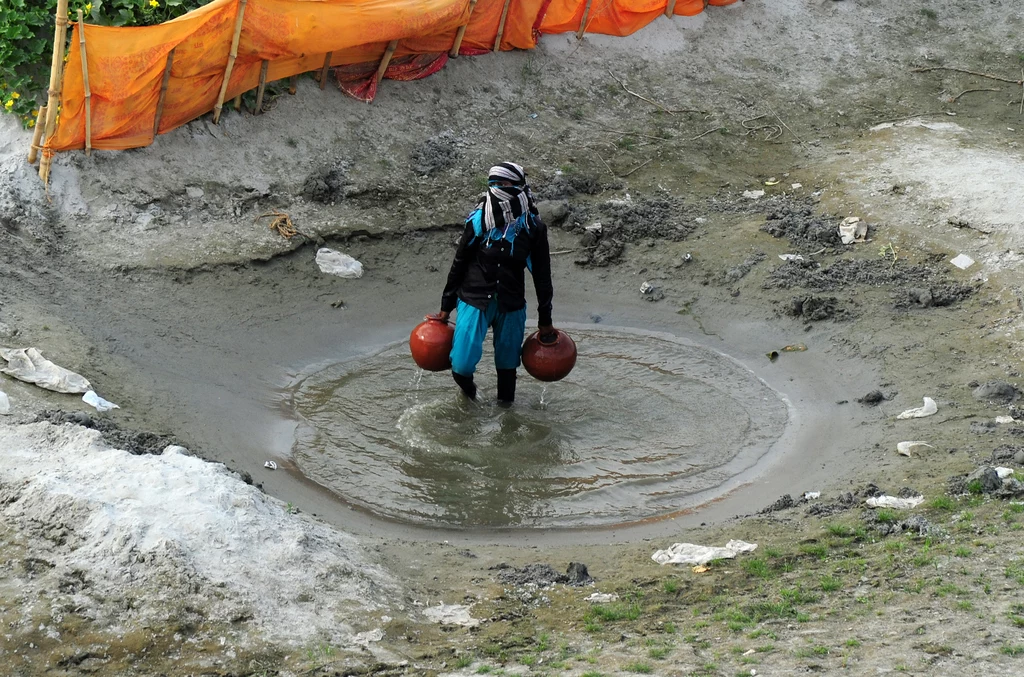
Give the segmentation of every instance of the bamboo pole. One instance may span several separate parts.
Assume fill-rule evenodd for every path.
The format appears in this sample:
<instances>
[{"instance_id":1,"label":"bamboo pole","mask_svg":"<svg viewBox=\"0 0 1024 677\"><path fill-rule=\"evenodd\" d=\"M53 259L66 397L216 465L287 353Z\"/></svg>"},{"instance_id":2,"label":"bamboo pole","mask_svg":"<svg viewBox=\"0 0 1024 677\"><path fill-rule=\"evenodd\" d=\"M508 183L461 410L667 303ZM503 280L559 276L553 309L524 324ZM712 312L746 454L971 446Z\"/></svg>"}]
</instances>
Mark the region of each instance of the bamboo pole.
<instances>
[{"instance_id":1,"label":"bamboo pole","mask_svg":"<svg viewBox=\"0 0 1024 677\"><path fill-rule=\"evenodd\" d=\"M674 11L676 3L676 0L668 0L665 16L671 18L674 16Z\"/></svg>"},{"instance_id":2,"label":"bamboo pole","mask_svg":"<svg viewBox=\"0 0 1024 677\"><path fill-rule=\"evenodd\" d=\"M473 13L478 0L470 0L469 7L469 16L467 19L467 23L459 27L456 34L454 43L449 53L450 58L458 58L459 50Z\"/></svg>"},{"instance_id":3,"label":"bamboo pole","mask_svg":"<svg viewBox=\"0 0 1024 677\"><path fill-rule=\"evenodd\" d=\"M240 0L239 8L237 13L234 31L228 59L223 80L219 94L217 103L214 109L214 114L213 123L218 125L231 74L237 54L237 49L241 32L247 0Z\"/></svg>"},{"instance_id":4,"label":"bamboo pole","mask_svg":"<svg viewBox=\"0 0 1024 677\"><path fill-rule=\"evenodd\" d=\"M327 77L333 52L327 52L324 61L319 77L319 86L321 90L325 89Z\"/></svg>"},{"instance_id":5,"label":"bamboo pole","mask_svg":"<svg viewBox=\"0 0 1024 677\"><path fill-rule=\"evenodd\" d=\"M240 111L242 102L242 94L238 94L233 101L233 107L235 111Z\"/></svg>"},{"instance_id":6,"label":"bamboo pole","mask_svg":"<svg viewBox=\"0 0 1024 677\"><path fill-rule=\"evenodd\" d=\"M154 139L158 133L160 121L162 116L166 95L168 88L175 51L175 49L171 49L168 53L165 67L162 79L161 87L155 114L153 128Z\"/></svg>"},{"instance_id":7,"label":"bamboo pole","mask_svg":"<svg viewBox=\"0 0 1024 677\"><path fill-rule=\"evenodd\" d=\"M587 23L591 7L592 0L586 0L586 2L581 20L580 26L576 34L577 40L581 39L586 31Z\"/></svg>"},{"instance_id":8,"label":"bamboo pole","mask_svg":"<svg viewBox=\"0 0 1024 677\"><path fill-rule=\"evenodd\" d=\"M83 12L80 8L77 13L82 68L84 88L85 106L85 152L87 157L91 155L92 146L91 133L91 91L89 81L89 77L84 26L84 17Z\"/></svg>"},{"instance_id":9,"label":"bamboo pole","mask_svg":"<svg viewBox=\"0 0 1024 677\"><path fill-rule=\"evenodd\" d=\"M29 164L34 164L37 160L40 143L45 123L47 107L44 105L39 107L30 148L28 155L28 160Z\"/></svg>"},{"instance_id":10,"label":"bamboo pole","mask_svg":"<svg viewBox=\"0 0 1024 677\"><path fill-rule=\"evenodd\" d=\"M493 52L498 52L500 49L500 45L503 35L510 6L511 0L505 0L505 1L500 19L497 33L493 49ZM588 1L588 7L589 5L589 0Z\"/></svg>"},{"instance_id":11,"label":"bamboo pole","mask_svg":"<svg viewBox=\"0 0 1024 677\"><path fill-rule=\"evenodd\" d=\"M55 129L61 82L63 60L65 51L66 31L68 23L68 0L58 0L55 22L55 33L48 93L46 120L41 145L45 145L46 140L51 138ZM40 163L39 174L45 184L48 180L52 156L44 151Z\"/></svg>"},{"instance_id":12,"label":"bamboo pole","mask_svg":"<svg viewBox=\"0 0 1024 677\"><path fill-rule=\"evenodd\" d=\"M375 78L375 81L378 87L382 79L398 45L399 40L392 40L388 45L377 70Z\"/></svg>"},{"instance_id":13,"label":"bamboo pole","mask_svg":"<svg viewBox=\"0 0 1024 677\"><path fill-rule=\"evenodd\" d=\"M297 91L297 85L298 75L293 75L288 78L289 87L288 91L289 95L295 95Z\"/></svg>"},{"instance_id":14,"label":"bamboo pole","mask_svg":"<svg viewBox=\"0 0 1024 677\"><path fill-rule=\"evenodd\" d=\"M266 80L269 63L269 60L263 60L260 73L255 106L254 114L258 115L262 113L262 106L266 85Z\"/></svg>"}]
</instances>

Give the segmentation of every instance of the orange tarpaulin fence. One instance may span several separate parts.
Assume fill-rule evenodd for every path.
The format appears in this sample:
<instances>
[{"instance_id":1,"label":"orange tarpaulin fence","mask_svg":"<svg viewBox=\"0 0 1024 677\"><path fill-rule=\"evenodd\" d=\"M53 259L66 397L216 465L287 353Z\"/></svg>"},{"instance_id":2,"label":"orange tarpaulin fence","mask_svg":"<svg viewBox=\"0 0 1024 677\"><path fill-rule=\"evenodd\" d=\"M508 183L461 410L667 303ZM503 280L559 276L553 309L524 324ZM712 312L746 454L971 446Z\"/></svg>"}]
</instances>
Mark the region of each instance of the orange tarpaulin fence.
<instances>
[{"instance_id":1,"label":"orange tarpaulin fence","mask_svg":"<svg viewBox=\"0 0 1024 677\"><path fill-rule=\"evenodd\" d=\"M84 25L84 44L75 23L61 88L61 107L57 128L45 142L44 153L85 148L87 101L91 120L89 132L92 149L118 150L149 145L157 134L171 131L260 84L261 67L266 60L266 83L331 66L377 65L391 41L400 41L392 51L396 64L410 64L414 55L442 55L453 48L459 26L467 26L458 53L477 54L494 49L500 31L500 50L533 48L540 34L580 31L621 36L631 34L667 12L670 0L536 0L361 0L218 0L169 22L155 26L122 28ZM698 15L708 5L729 5L739 0L675 0L673 10L676 15ZM237 39L237 52L222 101L221 92L239 14L242 20ZM386 68L383 77L412 78L408 66ZM426 59L422 74L432 72L445 63ZM82 67L83 43L87 57L89 99ZM360 85L358 91L372 98L373 92ZM345 86L341 68L336 78Z\"/></svg>"}]
</instances>

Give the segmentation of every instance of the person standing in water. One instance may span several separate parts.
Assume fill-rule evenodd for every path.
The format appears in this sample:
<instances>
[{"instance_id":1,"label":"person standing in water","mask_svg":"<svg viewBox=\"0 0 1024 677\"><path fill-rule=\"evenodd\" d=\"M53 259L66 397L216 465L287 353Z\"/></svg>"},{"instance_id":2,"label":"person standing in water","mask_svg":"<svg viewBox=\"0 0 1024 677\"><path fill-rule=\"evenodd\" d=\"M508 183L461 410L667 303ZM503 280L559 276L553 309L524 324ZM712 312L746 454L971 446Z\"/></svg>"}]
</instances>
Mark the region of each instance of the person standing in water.
<instances>
[{"instance_id":1,"label":"person standing in water","mask_svg":"<svg viewBox=\"0 0 1024 677\"><path fill-rule=\"evenodd\" d=\"M430 317L446 321L452 311L456 310L455 328L451 358L453 378L468 398L476 399L477 390L473 376L482 355L483 344L488 328L493 330L494 359L497 376L497 398L500 404L510 405L514 400L526 322L525 270L530 269L537 294L539 337L542 342L553 342L557 336L551 322L553 290L547 229L539 217L523 168L513 162L504 162L489 169L487 194L468 218L454 257L442 296L440 312Z\"/></svg>"}]
</instances>

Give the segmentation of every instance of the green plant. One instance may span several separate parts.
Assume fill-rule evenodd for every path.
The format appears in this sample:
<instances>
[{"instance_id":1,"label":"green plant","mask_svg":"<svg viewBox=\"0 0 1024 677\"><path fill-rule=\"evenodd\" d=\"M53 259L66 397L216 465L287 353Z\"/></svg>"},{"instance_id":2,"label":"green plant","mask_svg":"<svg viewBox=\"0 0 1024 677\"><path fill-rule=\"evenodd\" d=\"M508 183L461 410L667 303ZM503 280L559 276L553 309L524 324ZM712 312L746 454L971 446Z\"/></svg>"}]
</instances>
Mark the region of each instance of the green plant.
<instances>
[{"instance_id":1,"label":"green plant","mask_svg":"<svg viewBox=\"0 0 1024 677\"><path fill-rule=\"evenodd\" d=\"M463 655L455 660L454 666L456 669L460 669L468 667L472 664L474 659L471 655Z\"/></svg>"},{"instance_id":2,"label":"green plant","mask_svg":"<svg viewBox=\"0 0 1024 677\"><path fill-rule=\"evenodd\" d=\"M876 514L877 521L888 524L896 523L899 519L899 513L892 509L880 509Z\"/></svg>"},{"instance_id":3,"label":"green plant","mask_svg":"<svg viewBox=\"0 0 1024 677\"><path fill-rule=\"evenodd\" d=\"M938 14L935 10L928 8L922 8L919 13L926 18L932 20L938 20Z\"/></svg>"},{"instance_id":4,"label":"green plant","mask_svg":"<svg viewBox=\"0 0 1024 677\"><path fill-rule=\"evenodd\" d=\"M767 561L761 558L748 559L743 561L741 566L746 573L752 576L764 579L770 578L773 575L769 568Z\"/></svg>"},{"instance_id":5,"label":"green plant","mask_svg":"<svg viewBox=\"0 0 1024 677\"><path fill-rule=\"evenodd\" d=\"M1011 656L1017 656L1024 655L1024 645L1005 645L1000 648L1000 652L1006 655Z\"/></svg>"},{"instance_id":6,"label":"green plant","mask_svg":"<svg viewBox=\"0 0 1024 677\"><path fill-rule=\"evenodd\" d=\"M49 80L57 0L6 0L0 4L0 110L19 116L25 128L34 126L36 109L45 101ZM158 24L182 15L205 4L208 0L70 0L68 13L70 21L75 21L79 9L89 23L112 26L138 26ZM69 28L67 38L70 43L73 31Z\"/></svg>"},{"instance_id":7,"label":"green plant","mask_svg":"<svg viewBox=\"0 0 1024 677\"><path fill-rule=\"evenodd\" d=\"M823 592L833 592L842 588L843 584L842 580L836 577L830 576L822 576L820 579L820 586Z\"/></svg>"},{"instance_id":8,"label":"green plant","mask_svg":"<svg viewBox=\"0 0 1024 677\"><path fill-rule=\"evenodd\" d=\"M648 656L653 659L661 660L667 657L671 649L668 647L654 647L648 650Z\"/></svg>"},{"instance_id":9,"label":"green plant","mask_svg":"<svg viewBox=\"0 0 1024 677\"><path fill-rule=\"evenodd\" d=\"M861 646L861 642L854 638L852 638L845 641L844 645L851 648L855 648Z\"/></svg>"},{"instance_id":10,"label":"green plant","mask_svg":"<svg viewBox=\"0 0 1024 677\"><path fill-rule=\"evenodd\" d=\"M669 594L675 594L679 588L679 584L678 580L674 579L666 579L663 583L663 587L665 592Z\"/></svg>"},{"instance_id":11,"label":"green plant","mask_svg":"<svg viewBox=\"0 0 1024 677\"><path fill-rule=\"evenodd\" d=\"M951 511L955 509L956 503L950 496L936 496L930 503L930 507L937 510Z\"/></svg>"},{"instance_id":12,"label":"green plant","mask_svg":"<svg viewBox=\"0 0 1024 677\"><path fill-rule=\"evenodd\" d=\"M653 668L650 664L639 662L631 663L624 666L625 671L638 674L650 674L653 672Z\"/></svg>"}]
</instances>

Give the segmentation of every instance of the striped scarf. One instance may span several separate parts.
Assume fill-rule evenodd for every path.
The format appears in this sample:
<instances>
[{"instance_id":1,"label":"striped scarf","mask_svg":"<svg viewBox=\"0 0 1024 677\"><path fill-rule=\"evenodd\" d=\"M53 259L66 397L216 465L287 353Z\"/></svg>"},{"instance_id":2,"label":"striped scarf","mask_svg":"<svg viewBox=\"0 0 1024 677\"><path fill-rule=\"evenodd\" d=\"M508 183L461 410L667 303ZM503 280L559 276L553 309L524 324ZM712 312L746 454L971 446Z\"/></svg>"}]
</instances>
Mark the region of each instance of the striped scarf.
<instances>
[{"instance_id":1,"label":"striped scarf","mask_svg":"<svg viewBox=\"0 0 1024 677\"><path fill-rule=\"evenodd\" d=\"M483 213L483 222L485 233L497 228L503 232L508 225L516 222L526 213L537 213L532 194L527 183L525 171L520 165L510 162L504 162L490 168L488 178L488 193L481 205ZM509 181L515 185L509 186L498 186L497 181Z\"/></svg>"}]
</instances>

